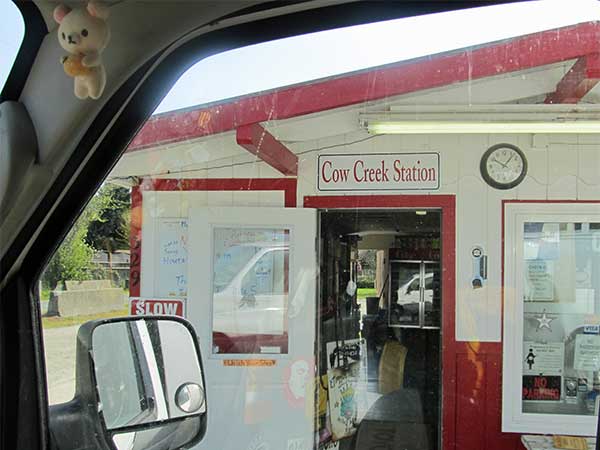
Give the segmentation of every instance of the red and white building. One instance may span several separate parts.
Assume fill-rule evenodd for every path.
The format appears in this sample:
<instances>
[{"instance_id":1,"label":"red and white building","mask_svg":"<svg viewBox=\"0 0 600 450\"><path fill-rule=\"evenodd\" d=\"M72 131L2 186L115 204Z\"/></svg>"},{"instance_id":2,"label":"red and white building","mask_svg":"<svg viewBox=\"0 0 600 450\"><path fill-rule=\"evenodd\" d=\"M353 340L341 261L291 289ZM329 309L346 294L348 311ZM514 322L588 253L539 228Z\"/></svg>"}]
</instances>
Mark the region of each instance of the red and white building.
<instances>
[{"instance_id":1,"label":"red and white building","mask_svg":"<svg viewBox=\"0 0 600 450\"><path fill-rule=\"evenodd\" d=\"M315 348L325 350L326 276L334 276L326 258L326 228L342 222L349 211L364 228L353 231L363 239L348 245L385 251L380 270L391 274L393 252L404 235L418 235L422 231L413 216L439 217L438 236L424 245L437 250L439 288L430 295L439 295L440 315L428 332L421 321L419 333L434 333L441 342L425 348L438 350L441 363L427 368L438 372L428 383L438 383L440 410L430 414L431 439L438 439L443 450L518 449L522 434L595 434L593 383L600 366L581 350L585 343L597 345L595 328L600 324L600 259L577 246L595 248L600 214L600 87L600 24L593 22L430 56L151 117L142 128L110 177L130 181L132 187L131 296L146 298L180 298L201 339L210 407L208 433L200 448L250 448L266 441L273 448L312 448L316 436L332 432L312 412L327 410L315 380L328 372ZM247 230L241 248L270 229L275 244L256 243L252 255L281 255L283 309L273 314L232 312L236 330L216 330L219 296L229 288L216 286L218 260L234 230ZM496 143L518 147L527 161L524 180L511 189L495 189L482 174L482 156ZM394 293L388 288L378 305L384 321L406 350L406 361L396 365L410 373L411 339L403 339L404 327L390 321ZM351 248L345 262L340 262L338 286L355 258ZM385 214L403 221L387 241L382 236L390 229ZM527 363L531 344L538 358L539 374ZM369 363L381 366L381 350L366 343L367 352L378 353ZM375 124L398 128L389 134L378 134ZM219 435L226 423L237 437ZM369 339L364 322L356 338ZM352 235L349 223L339 225L342 234ZM379 239L368 235L383 223ZM574 395L568 384L574 378L579 384ZM242 321L263 325L244 328Z\"/></svg>"}]
</instances>

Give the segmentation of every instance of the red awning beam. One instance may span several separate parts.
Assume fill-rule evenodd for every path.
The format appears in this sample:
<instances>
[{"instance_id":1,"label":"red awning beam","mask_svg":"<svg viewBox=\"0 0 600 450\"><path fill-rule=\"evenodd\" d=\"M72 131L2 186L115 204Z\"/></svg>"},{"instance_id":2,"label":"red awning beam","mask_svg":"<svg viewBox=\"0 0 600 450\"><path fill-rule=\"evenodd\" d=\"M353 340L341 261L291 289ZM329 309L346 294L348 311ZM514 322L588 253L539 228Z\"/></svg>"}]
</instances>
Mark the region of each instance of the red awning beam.
<instances>
[{"instance_id":1,"label":"red awning beam","mask_svg":"<svg viewBox=\"0 0 600 450\"><path fill-rule=\"evenodd\" d=\"M600 80L600 56L597 52L579 58L569 71L565 75L557 85L556 91L548 95L544 102L548 104L557 104L562 103L573 104L577 103L592 89L593 89Z\"/></svg>"},{"instance_id":2,"label":"red awning beam","mask_svg":"<svg viewBox=\"0 0 600 450\"><path fill-rule=\"evenodd\" d=\"M289 176L297 176L298 170L298 157L259 124L255 123L238 127L236 131L236 140L238 144L283 174Z\"/></svg>"}]
</instances>

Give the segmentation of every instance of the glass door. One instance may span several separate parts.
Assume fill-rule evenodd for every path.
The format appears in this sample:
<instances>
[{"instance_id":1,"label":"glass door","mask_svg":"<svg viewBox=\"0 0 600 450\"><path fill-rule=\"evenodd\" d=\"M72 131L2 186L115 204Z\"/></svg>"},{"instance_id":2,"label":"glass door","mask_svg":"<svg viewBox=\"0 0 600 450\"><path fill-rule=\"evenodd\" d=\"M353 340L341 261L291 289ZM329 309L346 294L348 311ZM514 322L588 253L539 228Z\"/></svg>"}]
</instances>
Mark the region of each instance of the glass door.
<instances>
[{"instance_id":1,"label":"glass door","mask_svg":"<svg viewBox=\"0 0 600 450\"><path fill-rule=\"evenodd\" d=\"M440 266L439 262L433 261L390 261L390 293L389 326L438 329L440 325L441 311L441 289Z\"/></svg>"},{"instance_id":2,"label":"glass door","mask_svg":"<svg viewBox=\"0 0 600 450\"><path fill-rule=\"evenodd\" d=\"M390 296L390 303L388 311L390 326L415 327L421 327L422 296L423 292L422 286L423 269L420 261L390 261L390 286L389 290Z\"/></svg>"},{"instance_id":3,"label":"glass door","mask_svg":"<svg viewBox=\"0 0 600 450\"><path fill-rule=\"evenodd\" d=\"M423 262L424 281L422 309L422 325L426 328L433 328L437 329L440 327L441 315L441 274L439 262Z\"/></svg>"}]
</instances>

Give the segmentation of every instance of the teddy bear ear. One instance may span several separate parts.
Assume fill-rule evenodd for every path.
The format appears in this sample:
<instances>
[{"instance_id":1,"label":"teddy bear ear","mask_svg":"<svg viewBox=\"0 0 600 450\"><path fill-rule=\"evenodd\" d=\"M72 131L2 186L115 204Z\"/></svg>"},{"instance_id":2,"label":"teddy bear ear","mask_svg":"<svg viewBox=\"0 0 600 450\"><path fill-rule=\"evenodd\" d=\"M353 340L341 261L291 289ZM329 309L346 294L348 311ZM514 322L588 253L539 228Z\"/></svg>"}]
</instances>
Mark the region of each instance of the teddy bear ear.
<instances>
[{"instance_id":1,"label":"teddy bear ear","mask_svg":"<svg viewBox=\"0 0 600 450\"><path fill-rule=\"evenodd\" d=\"M57 5L53 12L53 16L55 21L60 24L65 16L70 12L71 12L71 8L63 4Z\"/></svg>"},{"instance_id":2,"label":"teddy bear ear","mask_svg":"<svg viewBox=\"0 0 600 450\"><path fill-rule=\"evenodd\" d=\"M108 18L109 14L109 10L108 6L98 2L94 1L90 1L87 6L87 10L90 15L97 18L104 20Z\"/></svg>"}]
</instances>

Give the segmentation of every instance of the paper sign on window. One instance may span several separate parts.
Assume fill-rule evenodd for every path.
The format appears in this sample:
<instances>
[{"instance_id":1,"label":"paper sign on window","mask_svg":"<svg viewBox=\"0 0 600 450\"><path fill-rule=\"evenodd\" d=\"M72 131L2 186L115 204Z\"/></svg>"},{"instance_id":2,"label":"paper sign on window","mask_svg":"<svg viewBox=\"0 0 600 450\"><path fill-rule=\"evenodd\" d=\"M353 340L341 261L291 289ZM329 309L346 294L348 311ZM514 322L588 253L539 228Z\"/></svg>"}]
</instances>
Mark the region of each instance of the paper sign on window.
<instances>
[{"instance_id":1,"label":"paper sign on window","mask_svg":"<svg viewBox=\"0 0 600 450\"><path fill-rule=\"evenodd\" d=\"M554 301L554 266L553 261L539 259L525 261L525 280L524 301L546 302L550 302Z\"/></svg>"}]
</instances>

